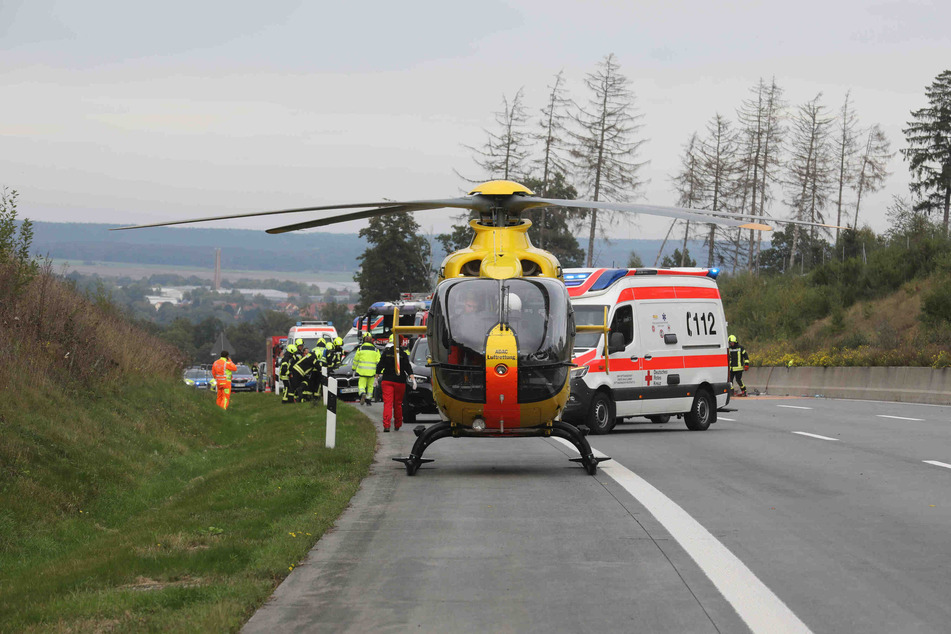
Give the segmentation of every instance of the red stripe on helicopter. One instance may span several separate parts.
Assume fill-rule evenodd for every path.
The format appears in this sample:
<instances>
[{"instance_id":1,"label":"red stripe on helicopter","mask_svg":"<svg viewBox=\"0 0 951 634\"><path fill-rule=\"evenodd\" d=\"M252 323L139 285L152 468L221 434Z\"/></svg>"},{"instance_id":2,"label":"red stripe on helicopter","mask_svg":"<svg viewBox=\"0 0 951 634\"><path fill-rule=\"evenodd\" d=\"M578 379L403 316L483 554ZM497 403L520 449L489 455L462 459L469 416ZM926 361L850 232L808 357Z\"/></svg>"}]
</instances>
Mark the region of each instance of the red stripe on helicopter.
<instances>
[{"instance_id":1,"label":"red stripe on helicopter","mask_svg":"<svg viewBox=\"0 0 951 634\"><path fill-rule=\"evenodd\" d=\"M618 302L654 299L719 299L720 295L717 288L673 286L669 287L657 287L627 288L622 290L619 295Z\"/></svg>"}]
</instances>

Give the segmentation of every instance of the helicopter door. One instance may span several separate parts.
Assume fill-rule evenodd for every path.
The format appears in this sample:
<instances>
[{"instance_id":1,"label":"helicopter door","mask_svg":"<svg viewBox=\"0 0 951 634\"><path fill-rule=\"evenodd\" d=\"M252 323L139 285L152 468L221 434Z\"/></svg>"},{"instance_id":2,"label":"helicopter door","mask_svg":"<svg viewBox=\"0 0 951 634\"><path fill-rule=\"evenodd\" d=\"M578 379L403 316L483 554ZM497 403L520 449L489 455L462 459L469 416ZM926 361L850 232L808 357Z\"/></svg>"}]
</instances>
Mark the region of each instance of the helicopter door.
<instances>
[{"instance_id":1,"label":"helicopter door","mask_svg":"<svg viewBox=\"0 0 951 634\"><path fill-rule=\"evenodd\" d=\"M642 410L643 404L640 393L645 382L642 376L643 361L635 335L635 323L633 305L628 303L617 306L611 321L609 340L615 344L623 343L623 349L614 351L609 354L610 364L610 372L608 380L613 392L617 417L638 415Z\"/></svg>"}]
</instances>

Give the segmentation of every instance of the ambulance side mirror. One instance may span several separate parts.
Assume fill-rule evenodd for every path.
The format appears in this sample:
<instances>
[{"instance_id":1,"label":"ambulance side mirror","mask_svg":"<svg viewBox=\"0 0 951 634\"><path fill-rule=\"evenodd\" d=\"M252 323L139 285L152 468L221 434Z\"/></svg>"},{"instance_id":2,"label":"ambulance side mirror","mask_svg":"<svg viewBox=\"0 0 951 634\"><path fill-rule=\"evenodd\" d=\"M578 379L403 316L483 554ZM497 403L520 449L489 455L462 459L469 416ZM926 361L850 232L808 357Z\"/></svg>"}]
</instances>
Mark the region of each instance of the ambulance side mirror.
<instances>
[{"instance_id":1,"label":"ambulance side mirror","mask_svg":"<svg viewBox=\"0 0 951 634\"><path fill-rule=\"evenodd\" d=\"M624 337L623 333L617 332L611 332L609 339L609 354L624 351L625 347Z\"/></svg>"},{"instance_id":2,"label":"ambulance side mirror","mask_svg":"<svg viewBox=\"0 0 951 634\"><path fill-rule=\"evenodd\" d=\"M664 340L665 344L676 344L677 342L677 338L676 334L670 333L664 335Z\"/></svg>"}]
</instances>

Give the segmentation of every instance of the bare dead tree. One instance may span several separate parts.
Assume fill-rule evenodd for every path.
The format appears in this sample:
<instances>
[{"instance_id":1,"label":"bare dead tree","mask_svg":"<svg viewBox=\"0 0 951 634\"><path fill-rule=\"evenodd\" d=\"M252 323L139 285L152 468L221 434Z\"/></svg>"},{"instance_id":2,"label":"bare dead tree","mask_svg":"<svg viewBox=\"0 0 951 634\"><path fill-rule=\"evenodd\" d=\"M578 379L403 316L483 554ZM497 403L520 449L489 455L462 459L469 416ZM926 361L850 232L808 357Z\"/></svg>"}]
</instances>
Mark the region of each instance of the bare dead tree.
<instances>
[{"instance_id":1,"label":"bare dead tree","mask_svg":"<svg viewBox=\"0 0 951 634\"><path fill-rule=\"evenodd\" d=\"M857 229L857 225L862 197L865 192L873 193L881 189L885 180L889 174L887 167L888 161L895 155L890 150L890 142L879 124L875 124L868 129L865 145L859 157L857 174L853 186L856 192L855 214L853 220L853 230Z\"/></svg>"},{"instance_id":2,"label":"bare dead tree","mask_svg":"<svg viewBox=\"0 0 951 634\"><path fill-rule=\"evenodd\" d=\"M705 190L704 194L705 208L714 211L733 211L738 183L738 177L742 172L742 165L739 160L737 135L729 121L717 112L707 125L706 136L702 139L699 147L700 163L700 174ZM707 267L714 267L715 257L717 225L711 224L707 242L708 254Z\"/></svg>"},{"instance_id":3,"label":"bare dead tree","mask_svg":"<svg viewBox=\"0 0 951 634\"><path fill-rule=\"evenodd\" d=\"M744 160L748 181L745 187L749 190L748 207L750 214L764 216L770 197L771 185L778 180L777 176L785 130L783 121L786 104L782 97L782 91L773 79L768 86L761 78L751 90L752 97L743 101L737 113L745 147ZM762 232L750 230L747 257L752 269L758 269L759 254L761 249Z\"/></svg>"},{"instance_id":4,"label":"bare dead tree","mask_svg":"<svg viewBox=\"0 0 951 634\"><path fill-rule=\"evenodd\" d=\"M827 203L832 186L833 158L830 142L831 127L833 119L826 114L826 108L820 102L821 92L814 99L800 106L793 120L792 136L786 183L790 197L788 201L795 219L816 222L824 221L823 211ZM799 226L794 224L789 267L794 266L800 235ZM813 226L810 230L810 237L814 241L817 229Z\"/></svg>"},{"instance_id":5,"label":"bare dead tree","mask_svg":"<svg viewBox=\"0 0 951 634\"><path fill-rule=\"evenodd\" d=\"M857 150L856 132L857 118L853 106L850 101L850 91L847 92L837 120L840 133L834 142L834 146L838 161L836 177L837 190L836 209L836 225L842 225L843 207L843 193L847 186L851 186L855 176L855 167L854 163ZM838 227L835 231L835 243L839 241L839 231Z\"/></svg>"},{"instance_id":6,"label":"bare dead tree","mask_svg":"<svg viewBox=\"0 0 951 634\"><path fill-rule=\"evenodd\" d=\"M699 149L700 144L697 133L693 132L684 148L680 161L680 169L671 179L674 189L678 194L678 206L689 208L702 208L704 201L703 197L706 189L702 176L700 167L701 159ZM686 220L685 224L680 266L684 266L690 230L690 222ZM662 245L657 257L660 258L664 245ZM676 220L671 224L671 230L677 221Z\"/></svg>"},{"instance_id":7,"label":"bare dead tree","mask_svg":"<svg viewBox=\"0 0 951 634\"><path fill-rule=\"evenodd\" d=\"M526 130L529 119L523 103L523 89L520 87L511 101L503 94L503 109L495 113L496 131L485 130L487 137L486 143L480 148L464 146L473 152L473 160L483 171L487 178L510 180L514 178L522 178L527 175L525 164L531 152L532 135ZM465 179L471 182L480 182L486 178Z\"/></svg>"},{"instance_id":8,"label":"bare dead tree","mask_svg":"<svg viewBox=\"0 0 951 634\"><path fill-rule=\"evenodd\" d=\"M570 168L566 156L568 149L565 145L566 123L571 102L565 95L563 71L559 71L549 89L548 98L541 110L541 116L538 123L538 131L532 136L541 145L542 151L541 157L534 161L534 165L541 173L541 186L539 194L546 197L550 196L550 184L557 173L567 177ZM541 225L539 235L541 248L545 248L548 207L539 209Z\"/></svg>"},{"instance_id":9,"label":"bare dead tree","mask_svg":"<svg viewBox=\"0 0 951 634\"><path fill-rule=\"evenodd\" d=\"M620 73L619 66L613 54L608 54L598 65L596 70L586 76L584 82L589 92L587 106L579 106L573 117L580 130L571 134L575 144L572 150L572 156L582 184L594 200L624 201L633 198L643 183L637 177L638 171L645 164L636 162L636 155L645 140L634 138L642 126L639 122L643 115L635 114L634 97L627 78ZM598 224L598 210L591 210L586 266L592 266L594 245Z\"/></svg>"}]
</instances>

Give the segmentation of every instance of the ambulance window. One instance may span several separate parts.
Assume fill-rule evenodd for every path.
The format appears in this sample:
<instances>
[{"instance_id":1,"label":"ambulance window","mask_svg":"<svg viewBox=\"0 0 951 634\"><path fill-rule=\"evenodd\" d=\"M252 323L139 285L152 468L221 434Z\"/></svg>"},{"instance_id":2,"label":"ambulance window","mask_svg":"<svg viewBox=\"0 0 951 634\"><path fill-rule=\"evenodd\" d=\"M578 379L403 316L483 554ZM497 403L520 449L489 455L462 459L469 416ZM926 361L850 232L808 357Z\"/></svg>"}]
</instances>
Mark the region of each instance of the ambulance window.
<instances>
[{"instance_id":1,"label":"ambulance window","mask_svg":"<svg viewBox=\"0 0 951 634\"><path fill-rule=\"evenodd\" d=\"M625 346L630 345L634 339L634 322L632 306L628 304L618 308L611 323L611 332L619 332L623 334Z\"/></svg>"}]
</instances>

